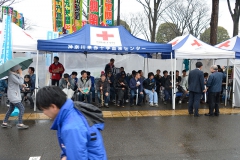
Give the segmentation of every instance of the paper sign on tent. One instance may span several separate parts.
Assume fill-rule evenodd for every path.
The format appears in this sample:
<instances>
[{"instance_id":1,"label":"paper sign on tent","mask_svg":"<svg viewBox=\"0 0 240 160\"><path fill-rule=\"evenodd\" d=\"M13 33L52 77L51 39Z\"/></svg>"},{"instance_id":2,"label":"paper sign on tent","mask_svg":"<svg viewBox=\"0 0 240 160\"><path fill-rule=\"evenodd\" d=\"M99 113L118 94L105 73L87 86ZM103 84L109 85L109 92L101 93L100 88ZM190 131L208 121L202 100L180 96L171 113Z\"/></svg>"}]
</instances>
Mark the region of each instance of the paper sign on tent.
<instances>
[{"instance_id":1,"label":"paper sign on tent","mask_svg":"<svg viewBox=\"0 0 240 160\"><path fill-rule=\"evenodd\" d=\"M120 37L119 33L118 28L101 28L91 27L90 30L90 45L103 46L122 46Z\"/></svg>"}]
</instances>

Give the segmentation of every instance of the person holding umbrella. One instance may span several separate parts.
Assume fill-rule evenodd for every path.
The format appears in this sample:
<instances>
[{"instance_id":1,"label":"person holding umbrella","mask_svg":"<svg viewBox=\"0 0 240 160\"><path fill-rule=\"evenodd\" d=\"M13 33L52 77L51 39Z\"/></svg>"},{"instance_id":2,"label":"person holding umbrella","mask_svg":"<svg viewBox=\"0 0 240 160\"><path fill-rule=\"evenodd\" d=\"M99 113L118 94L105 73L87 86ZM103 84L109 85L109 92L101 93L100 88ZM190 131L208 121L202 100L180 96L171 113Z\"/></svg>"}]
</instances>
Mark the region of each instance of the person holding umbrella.
<instances>
[{"instance_id":1,"label":"person holding umbrella","mask_svg":"<svg viewBox=\"0 0 240 160\"><path fill-rule=\"evenodd\" d=\"M6 114L2 124L1 127L5 128L9 128L13 127L9 124L7 122L11 114L14 110L14 109L16 106L19 110L18 121L17 128L20 129L26 129L30 127L28 126L23 124L22 119L24 112L25 109L22 103L21 102L22 100L19 87L26 87L26 84L25 86L24 81L22 73L22 65L24 70L25 69L32 63L32 57L31 59L22 57L19 57L8 61L2 65L0 67L0 78L4 76L8 75L8 88L7 95L10 102L10 106Z\"/></svg>"}]
</instances>

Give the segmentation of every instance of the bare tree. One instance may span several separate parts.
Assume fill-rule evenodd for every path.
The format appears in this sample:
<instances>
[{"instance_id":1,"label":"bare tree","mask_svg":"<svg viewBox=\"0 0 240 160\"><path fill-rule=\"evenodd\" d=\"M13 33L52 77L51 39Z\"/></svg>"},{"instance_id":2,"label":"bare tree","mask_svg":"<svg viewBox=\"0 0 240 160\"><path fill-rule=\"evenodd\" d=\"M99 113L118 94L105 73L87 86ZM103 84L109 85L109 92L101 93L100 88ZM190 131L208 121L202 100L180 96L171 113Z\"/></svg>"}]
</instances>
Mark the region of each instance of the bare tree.
<instances>
[{"instance_id":1,"label":"bare tree","mask_svg":"<svg viewBox=\"0 0 240 160\"><path fill-rule=\"evenodd\" d=\"M138 2L143 6L145 15L146 15L148 23L148 29L150 32L150 37L149 35L147 31L147 30L144 29L143 32L144 36L148 38L145 38L151 41L151 42L155 42L156 38L156 32L158 24L159 19L161 15L166 9L172 5L174 1L172 0L135 0Z\"/></svg>"},{"instance_id":2,"label":"bare tree","mask_svg":"<svg viewBox=\"0 0 240 160\"><path fill-rule=\"evenodd\" d=\"M189 33L197 37L198 37L203 30L206 29L209 24L210 19L209 16L209 8L206 4L206 2L199 0L185 0L181 1L176 1L172 6L168 7L165 11L161 16L161 17L165 23L166 22L169 24L174 23L177 27L177 31L175 27L173 29L173 25L169 25L169 26L176 34L180 36L184 34L185 33Z\"/></svg>"},{"instance_id":3,"label":"bare tree","mask_svg":"<svg viewBox=\"0 0 240 160\"><path fill-rule=\"evenodd\" d=\"M211 16L210 29L210 44L212 45L216 45L217 43L217 37L218 21L219 5L219 0L212 0L212 12Z\"/></svg>"},{"instance_id":4,"label":"bare tree","mask_svg":"<svg viewBox=\"0 0 240 160\"><path fill-rule=\"evenodd\" d=\"M5 6L3 5L7 6L10 6L15 3L19 1L16 0L0 0L0 6Z\"/></svg>"},{"instance_id":5,"label":"bare tree","mask_svg":"<svg viewBox=\"0 0 240 160\"><path fill-rule=\"evenodd\" d=\"M235 12L232 12L231 6L229 0L227 0L229 11L231 15L233 22L233 36L239 35L238 34L239 25L240 9L240 1L238 0L235 1L235 8L232 10Z\"/></svg>"}]
</instances>

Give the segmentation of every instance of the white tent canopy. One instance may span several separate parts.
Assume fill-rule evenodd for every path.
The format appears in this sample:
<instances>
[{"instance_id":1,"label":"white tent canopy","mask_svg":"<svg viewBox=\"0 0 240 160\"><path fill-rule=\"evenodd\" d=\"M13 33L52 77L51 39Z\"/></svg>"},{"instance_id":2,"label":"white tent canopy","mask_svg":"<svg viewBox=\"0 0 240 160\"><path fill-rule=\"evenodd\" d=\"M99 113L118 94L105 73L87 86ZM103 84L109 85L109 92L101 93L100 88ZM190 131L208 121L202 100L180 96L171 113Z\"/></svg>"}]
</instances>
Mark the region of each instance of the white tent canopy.
<instances>
[{"instance_id":1,"label":"white tent canopy","mask_svg":"<svg viewBox=\"0 0 240 160\"><path fill-rule=\"evenodd\" d=\"M195 37L191 35L187 35L183 36L177 37L168 43L171 43L175 52L175 58L178 59L224 59L235 58L235 52L231 51L229 51L217 48L213 46L209 45Z\"/></svg>"},{"instance_id":2,"label":"white tent canopy","mask_svg":"<svg viewBox=\"0 0 240 160\"><path fill-rule=\"evenodd\" d=\"M37 50L37 41L35 40L27 33L22 29L15 24L16 23L11 23L12 33L12 48L13 52L36 52ZM0 34L2 34L2 25L0 25Z\"/></svg>"}]
</instances>

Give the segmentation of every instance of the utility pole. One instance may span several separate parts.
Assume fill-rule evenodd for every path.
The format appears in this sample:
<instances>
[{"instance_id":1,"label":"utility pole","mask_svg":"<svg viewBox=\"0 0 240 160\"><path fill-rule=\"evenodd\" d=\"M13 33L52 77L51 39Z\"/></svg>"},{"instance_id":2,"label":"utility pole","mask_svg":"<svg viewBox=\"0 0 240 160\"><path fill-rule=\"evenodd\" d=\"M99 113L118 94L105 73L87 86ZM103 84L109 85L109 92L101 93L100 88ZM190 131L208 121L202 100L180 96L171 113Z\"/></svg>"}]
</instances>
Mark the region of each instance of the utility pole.
<instances>
[{"instance_id":1,"label":"utility pole","mask_svg":"<svg viewBox=\"0 0 240 160\"><path fill-rule=\"evenodd\" d=\"M215 45L217 44L217 34L218 22L219 6L219 0L212 0L212 12L210 26L210 44L214 46Z\"/></svg>"},{"instance_id":2,"label":"utility pole","mask_svg":"<svg viewBox=\"0 0 240 160\"><path fill-rule=\"evenodd\" d=\"M117 20L117 26L121 25L120 24L120 0L118 0L118 7Z\"/></svg>"}]
</instances>

